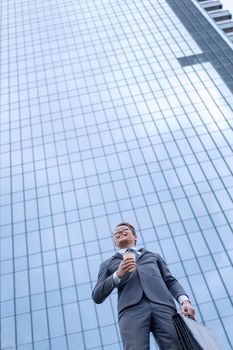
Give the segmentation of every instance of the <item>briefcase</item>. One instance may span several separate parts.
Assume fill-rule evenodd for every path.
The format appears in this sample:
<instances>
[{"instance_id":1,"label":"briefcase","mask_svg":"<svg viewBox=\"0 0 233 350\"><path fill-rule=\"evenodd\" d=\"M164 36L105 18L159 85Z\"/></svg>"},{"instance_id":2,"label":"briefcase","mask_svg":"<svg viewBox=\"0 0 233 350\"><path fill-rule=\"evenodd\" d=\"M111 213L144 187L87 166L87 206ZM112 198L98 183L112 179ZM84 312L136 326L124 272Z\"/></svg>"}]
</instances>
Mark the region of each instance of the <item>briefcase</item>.
<instances>
[{"instance_id":1,"label":"briefcase","mask_svg":"<svg viewBox=\"0 0 233 350\"><path fill-rule=\"evenodd\" d=\"M196 321L189 318L189 317L179 314L181 313L176 313L173 317L173 322L175 327L178 334L179 339L182 345L184 350L221 350L221 349L216 340L214 336L208 328Z\"/></svg>"}]
</instances>

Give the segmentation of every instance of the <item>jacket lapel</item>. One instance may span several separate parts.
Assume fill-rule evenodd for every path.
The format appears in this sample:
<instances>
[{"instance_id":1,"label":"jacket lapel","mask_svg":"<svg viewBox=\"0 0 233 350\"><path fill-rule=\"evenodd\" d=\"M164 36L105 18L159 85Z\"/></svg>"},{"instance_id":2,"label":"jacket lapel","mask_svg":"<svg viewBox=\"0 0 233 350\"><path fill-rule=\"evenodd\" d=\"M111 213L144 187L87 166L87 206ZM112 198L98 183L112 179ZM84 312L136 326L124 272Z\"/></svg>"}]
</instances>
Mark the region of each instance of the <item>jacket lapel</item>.
<instances>
[{"instance_id":1,"label":"jacket lapel","mask_svg":"<svg viewBox=\"0 0 233 350\"><path fill-rule=\"evenodd\" d=\"M123 259L123 258L122 254L121 254L117 252L113 257L117 257L118 258Z\"/></svg>"},{"instance_id":2,"label":"jacket lapel","mask_svg":"<svg viewBox=\"0 0 233 350\"><path fill-rule=\"evenodd\" d=\"M138 251L141 253L137 260L140 260L142 256L143 256L146 251L144 248L140 248Z\"/></svg>"}]
</instances>

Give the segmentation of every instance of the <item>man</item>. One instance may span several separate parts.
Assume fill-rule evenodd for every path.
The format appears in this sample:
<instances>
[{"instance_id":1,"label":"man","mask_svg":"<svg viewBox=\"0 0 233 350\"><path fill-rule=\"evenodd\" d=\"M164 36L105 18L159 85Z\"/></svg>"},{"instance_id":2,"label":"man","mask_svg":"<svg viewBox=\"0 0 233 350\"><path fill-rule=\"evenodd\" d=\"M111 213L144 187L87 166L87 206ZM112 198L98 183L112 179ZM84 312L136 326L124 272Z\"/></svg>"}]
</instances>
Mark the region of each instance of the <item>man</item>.
<instances>
[{"instance_id":1,"label":"man","mask_svg":"<svg viewBox=\"0 0 233 350\"><path fill-rule=\"evenodd\" d=\"M195 311L192 307L186 293L177 280L173 277L164 261L159 254L148 251L144 249L136 250L137 235L134 227L128 223L124 222L117 225L114 234L115 245L120 250L114 256L101 264L97 282L92 294L93 300L98 304L103 302L110 294L114 288L118 288L118 304L119 324L124 350L149 350L149 334L152 333L156 340L160 350L180 350L182 349L172 322L172 315L176 313L176 308L173 297L181 304L181 312L194 319ZM123 259L125 252L129 249L135 253L135 259L131 258L127 258Z\"/></svg>"}]
</instances>

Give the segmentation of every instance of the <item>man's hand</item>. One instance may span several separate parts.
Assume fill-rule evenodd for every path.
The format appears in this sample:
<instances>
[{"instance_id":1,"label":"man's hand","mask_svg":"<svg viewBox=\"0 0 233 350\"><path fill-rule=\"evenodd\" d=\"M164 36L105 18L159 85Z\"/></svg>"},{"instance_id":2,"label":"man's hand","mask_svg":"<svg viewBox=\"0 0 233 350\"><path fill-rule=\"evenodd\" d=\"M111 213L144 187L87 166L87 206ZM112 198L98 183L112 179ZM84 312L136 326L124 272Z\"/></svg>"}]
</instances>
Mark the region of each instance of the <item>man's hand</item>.
<instances>
[{"instance_id":1,"label":"man's hand","mask_svg":"<svg viewBox=\"0 0 233 350\"><path fill-rule=\"evenodd\" d=\"M117 276L120 278L124 277L130 270L135 268L136 267L136 263L134 259L132 258L128 258L124 260L123 260L120 264L116 272Z\"/></svg>"},{"instance_id":2,"label":"man's hand","mask_svg":"<svg viewBox=\"0 0 233 350\"><path fill-rule=\"evenodd\" d=\"M181 308L181 313L185 315L194 320L195 318L195 310L191 305L189 301L186 300L182 303Z\"/></svg>"}]
</instances>

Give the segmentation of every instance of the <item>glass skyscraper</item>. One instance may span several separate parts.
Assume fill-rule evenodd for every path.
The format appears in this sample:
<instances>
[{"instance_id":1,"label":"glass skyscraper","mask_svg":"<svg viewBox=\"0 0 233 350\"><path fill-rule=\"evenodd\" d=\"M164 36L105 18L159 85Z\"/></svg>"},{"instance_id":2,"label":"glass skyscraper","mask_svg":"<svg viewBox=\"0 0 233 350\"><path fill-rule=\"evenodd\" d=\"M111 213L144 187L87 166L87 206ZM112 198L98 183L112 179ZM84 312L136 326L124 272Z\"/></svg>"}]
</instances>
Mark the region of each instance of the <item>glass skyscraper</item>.
<instances>
[{"instance_id":1,"label":"glass skyscraper","mask_svg":"<svg viewBox=\"0 0 233 350\"><path fill-rule=\"evenodd\" d=\"M122 350L117 321L115 291L102 305L95 305L91 298L91 291L96 281L99 264L115 252L112 234L115 225L124 220L134 224L140 238L138 245L159 253L165 258L172 272L188 292L197 313L197 319L213 330L224 350L233 349L233 272L232 268L233 246L232 226L233 222L233 131L233 46L229 39L195 0L2 0L1 5L1 133L0 146L1 264L0 309L1 327L0 350ZM157 348L151 338L151 349Z\"/></svg>"}]
</instances>

